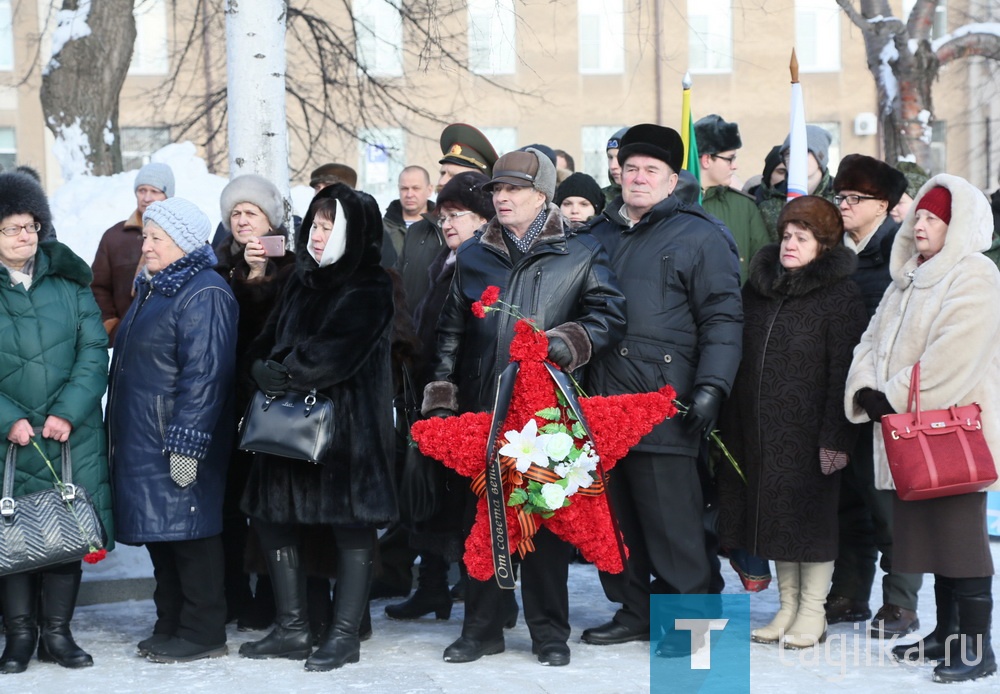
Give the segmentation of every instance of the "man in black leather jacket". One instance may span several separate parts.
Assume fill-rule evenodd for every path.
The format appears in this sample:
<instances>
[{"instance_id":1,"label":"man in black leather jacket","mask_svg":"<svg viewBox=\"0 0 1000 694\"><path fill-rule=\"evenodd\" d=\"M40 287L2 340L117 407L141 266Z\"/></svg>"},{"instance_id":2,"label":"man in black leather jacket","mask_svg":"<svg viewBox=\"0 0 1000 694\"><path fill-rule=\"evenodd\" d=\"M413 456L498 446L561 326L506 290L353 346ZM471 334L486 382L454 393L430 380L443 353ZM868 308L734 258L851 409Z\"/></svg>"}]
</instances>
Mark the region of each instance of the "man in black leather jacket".
<instances>
[{"instance_id":1,"label":"man in black leather jacket","mask_svg":"<svg viewBox=\"0 0 1000 694\"><path fill-rule=\"evenodd\" d=\"M713 430L723 399L728 395L742 355L742 310L739 273L724 234L699 206L688 206L673 195L684 152L680 136L670 128L646 124L631 127L622 139L618 156L622 167L622 195L606 207L604 215L591 222L589 230L607 249L628 302L628 332L616 350L594 361L589 371L589 392L602 395L653 391L669 383L688 411L655 427L614 469L607 489L629 550L629 572L600 575L608 599L623 604L611 622L583 631L583 641L601 645L649 639L650 593L707 594L710 574L704 543L702 494L697 465L698 445Z\"/></svg>"},{"instance_id":2,"label":"man in black leather jacket","mask_svg":"<svg viewBox=\"0 0 1000 694\"><path fill-rule=\"evenodd\" d=\"M625 332L625 301L605 251L591 235L576 236L551 200L555 189L555 170L551 161L537 150L532 148L503 155L494 165L493 178L484 188L491 189L497 216L458 249L456 270L438 327L438 360L433 381L424 389L423 415L443 415L493 409L498 375L507 365L515 318L501 311L493 311L477 319L470 309L489 285L500 287L500 299L512 305L548 334L550 359L568 372L580 368L618 343ZM525 617L539 661L547 665L566 665L570 661L567 580L570 546L543 527L535 537L536 549L521 560L521 580ZM506 618L501 590L495 581L476 581L470 577L466 594L466 613L461 637L443 652L447 662L469 662L504 650L503 625Z\"/></svg>"}]
</instances>

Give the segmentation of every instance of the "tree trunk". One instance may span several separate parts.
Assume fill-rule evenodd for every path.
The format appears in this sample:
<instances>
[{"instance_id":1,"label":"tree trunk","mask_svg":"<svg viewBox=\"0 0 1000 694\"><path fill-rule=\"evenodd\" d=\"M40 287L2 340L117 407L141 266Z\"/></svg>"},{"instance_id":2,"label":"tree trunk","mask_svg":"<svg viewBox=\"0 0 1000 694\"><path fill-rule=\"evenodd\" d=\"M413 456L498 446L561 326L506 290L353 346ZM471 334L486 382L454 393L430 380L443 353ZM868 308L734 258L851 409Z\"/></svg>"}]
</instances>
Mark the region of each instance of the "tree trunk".
<instances>
[{"instance_id":1,"label":"tree trunk","mask_svg":"<svg viewBox=\"0 0 1000 694\"><path fill-rule=\"evenodd\" d=\"M63 178L68 180L79 174L107 175L121 171L122 163L118 124L119 96L132 56L136 33L132 0L64 0L53 39L53 55L43 73L40 97L46 124L55 137L54 153L60 164Z\"/></svg>"},{"instance_id":2,"label":"tree trunk","mask_svg":"<svg viewBox=\"0 0 1000 694\"><path fill-rule=\"evenodd\" d=\"M228 134L230 178L251 172L263 176L277 186L285 200L286 225L291 211L289 183L287 130L285 107L285 84L286 64L285 41L287 6L286 0L228 0L226 10L226 36L228 83Z\"/></svg>"}]
</instances>

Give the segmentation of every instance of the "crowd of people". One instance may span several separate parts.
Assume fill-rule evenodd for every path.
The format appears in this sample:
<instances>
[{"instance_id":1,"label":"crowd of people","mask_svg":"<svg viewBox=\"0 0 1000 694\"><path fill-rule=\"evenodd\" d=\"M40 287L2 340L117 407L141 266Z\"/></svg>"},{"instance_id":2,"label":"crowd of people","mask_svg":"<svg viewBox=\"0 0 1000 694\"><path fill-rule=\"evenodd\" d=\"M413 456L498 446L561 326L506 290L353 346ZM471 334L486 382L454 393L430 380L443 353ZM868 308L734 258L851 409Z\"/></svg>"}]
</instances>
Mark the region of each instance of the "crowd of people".
<instances>
[{"instance_id":1,"label":"crowd of people","mask_svg":"<svg viewBox=\"0 0 1000 694\"><path fill-rule=\"evenodd\" d=\"M240 657L302 660L309 671L329 671L360 660L362 640L372 637L370 599L401 597L384 610L392 620L449 619L455 599L466 602L461 632L443 654L445 662L466 663L505 651L504 632L523 614L539 664L559 667L571 661L567 575L574 548L542 526L518 564L522 604L496 581L469 577L461 562L478 500L466 481L444 468L435 478L445 502L428 518L399 517L400 470L409 455L408 426L414 419L492 411L516 326L509 311L475 316L474 307L491 287L545 332L549 360L596 395L634 394L674 387L682 412L645 435L603 481L628 553L625 572L599 574L605 597L620 606L611 621L583 629L581 641L599 647L654 639L659 657L691 655L691 635L651 618L652 595L721 593L720 555L732 563L748 591L764 589L775 567L781 609L750 635L754 642L802 649L824 642L829 624L868 621L874 638L917 632L917 594L924 573L934 574L937 624L927 637L892 648L899 661L935 662L934 681L974 681L997 671L990 639L993 571L982 492L905 502L895 493L878 421L906 409L911 373L921 363L920 396L931 407L979 403L987 442L1000 460L1000 270L988 254L999 249L988 198L964 179L849 153L830 174L828 133L808 126L808 194L786 202L789 139L774 148L744 190L735 187L740 127L713 114L695 123L701 178L683 171L684 141L672 128L643 123L619 130L607 141L608 187L574 168L570 154L536 143L500 156L480 130L458 122L443 129L437 185L423 166L408 165L398 177L399 197L383 214L347 164L327 163L310 176L316 194L302 218L291 217L275 183L253 173L233 177L220 196L222 223L214 233L206 213L178 196L170 167L148 163L135 176L136 210L104 233L91 269L56 237L46 197L36 180L20 171L0 174L0 422L12 447L37 443L54 464L72 446L74 481L90 490L112 544L145 545L154 568L156 624L136 652L155 663L177 663L227 655L226 624L268 633L239 647ZM0 579L6 639L0 673L23 672L33 657L74 669L94 664L69 631L82 569L72 563ZM239 420L258 390L271 398L311 390L331 400L336 415L329 452L315 463L239 449ZM13 491L18 496L52 484L44 460L24 454ZM868 602L880 553L884 603L873 616ZM707 441L717 431L743 470L743 480Z\"/></svg>"}]
</instances>

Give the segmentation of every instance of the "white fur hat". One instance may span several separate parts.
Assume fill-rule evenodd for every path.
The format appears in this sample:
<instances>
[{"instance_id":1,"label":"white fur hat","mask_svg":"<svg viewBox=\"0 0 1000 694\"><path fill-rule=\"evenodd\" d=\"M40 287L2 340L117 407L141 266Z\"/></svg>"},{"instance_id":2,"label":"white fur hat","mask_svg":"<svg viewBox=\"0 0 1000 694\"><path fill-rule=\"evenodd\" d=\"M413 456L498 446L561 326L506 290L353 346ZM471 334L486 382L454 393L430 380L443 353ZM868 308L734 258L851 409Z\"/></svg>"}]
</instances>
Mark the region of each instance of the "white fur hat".
<instances>
[{"instance_id":1,"label":"white fur hat","mask_svg":"<svg viewBox=\"0 0 1000 694\"><path fill-rule=\"evenodd\" d=\"M238 204L246 202L251 203L260 208L267 217L272 229L277 229L281 227L284 221L284 201L277 187L265 178L255 174L244 174L231 180L224 189L221 195L220 204L223 225L227 230L231 230L230 218L232 211Z\"/></svg>"}]
</instances>

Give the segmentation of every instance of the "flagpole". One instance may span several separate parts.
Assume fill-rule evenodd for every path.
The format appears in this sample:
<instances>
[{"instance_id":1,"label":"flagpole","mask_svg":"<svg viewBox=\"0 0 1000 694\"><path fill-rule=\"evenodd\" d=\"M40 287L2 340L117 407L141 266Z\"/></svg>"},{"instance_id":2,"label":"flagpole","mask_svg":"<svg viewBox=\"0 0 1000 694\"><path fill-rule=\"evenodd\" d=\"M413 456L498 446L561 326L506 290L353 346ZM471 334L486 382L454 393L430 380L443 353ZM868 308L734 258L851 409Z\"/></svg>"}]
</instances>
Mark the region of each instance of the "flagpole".
<instances>
[{"instance_id":1,"label":"flagpole","mask_svg":"<svg viewBox=\"0 0 1000 694\"><path fill-rule=\"evenodd\" d=\"M787 166L787 193L786 202L808 194L808 155L807 136L803 94L799 80L799 66L794 48L793 48L789 67L791 76L790 135L790 141Z\"/></svg>"}]
</instances>

